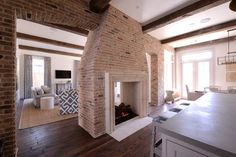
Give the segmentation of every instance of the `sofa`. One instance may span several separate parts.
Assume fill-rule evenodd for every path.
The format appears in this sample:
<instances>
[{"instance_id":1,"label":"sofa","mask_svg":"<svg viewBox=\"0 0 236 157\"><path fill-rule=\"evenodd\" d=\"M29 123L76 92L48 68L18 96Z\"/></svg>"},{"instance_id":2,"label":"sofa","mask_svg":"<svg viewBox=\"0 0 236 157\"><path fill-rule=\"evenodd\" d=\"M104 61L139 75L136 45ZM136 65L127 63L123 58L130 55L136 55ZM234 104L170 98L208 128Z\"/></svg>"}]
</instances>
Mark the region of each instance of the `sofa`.
<instances>
[{"instance_id":1,"label":"sofa","mask_svg":"<svg viewBox=\"0 0 236 157\"><path fill-rule=\"evenodd\" d=\"M34 107L39 108L40 108L40 99L43 97L54 97L54 103L55 105L59 104L59 99L57 95L53 93L52 92L50 88L46 86L43 86L39 87L31 87L33 102Z\"/></svg>"}]
</instances>

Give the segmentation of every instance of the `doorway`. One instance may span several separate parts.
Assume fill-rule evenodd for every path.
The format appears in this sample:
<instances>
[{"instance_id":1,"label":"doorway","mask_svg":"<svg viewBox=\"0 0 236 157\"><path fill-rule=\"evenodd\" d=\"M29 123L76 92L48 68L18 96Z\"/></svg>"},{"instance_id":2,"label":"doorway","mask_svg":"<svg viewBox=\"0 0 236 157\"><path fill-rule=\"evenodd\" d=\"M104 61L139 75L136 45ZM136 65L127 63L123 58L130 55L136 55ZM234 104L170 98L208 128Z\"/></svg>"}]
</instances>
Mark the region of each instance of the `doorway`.
<instances>
[{"instance_id":1,"label":"doorway","mask_svg":"<svg viewBox=\"0 0 236 157\"><path fill-rule=\"evenodd\" d=\"M181 72L182 70L181 80L182 96L185 97L187 96L186 89L186 85L188 86L190 91L204 91L204 88L209 86L212 82L212 52L210 51L205 51L207 52L186 53L182 54L181 57Z\"/></svg>"},{"instance_id":2,"label":"doorway","mask_svg":"<svg viewBox=\"0 0 236 157\"><path fill-rule=\"evenodd\" d=\"M35 156L41 150L46 150L52 142L54 147L55 146L63 142L62 133L65 134L69 131L69 128L78 129L78 88L79 66L81 57L83 54L83 49L87 41L87 37L52 26L46 25L20 19L16 19L17 24L16 31L17 36L16 40L17 74L16 72L18 86L17 95L17 100L18 100L16 112L17 114L16 119L17 123L16 130L16 139L18 151L18 156L26 156L29 152ZM66 130L67 122L69 124Z\"/></svg>"}]
</instances>

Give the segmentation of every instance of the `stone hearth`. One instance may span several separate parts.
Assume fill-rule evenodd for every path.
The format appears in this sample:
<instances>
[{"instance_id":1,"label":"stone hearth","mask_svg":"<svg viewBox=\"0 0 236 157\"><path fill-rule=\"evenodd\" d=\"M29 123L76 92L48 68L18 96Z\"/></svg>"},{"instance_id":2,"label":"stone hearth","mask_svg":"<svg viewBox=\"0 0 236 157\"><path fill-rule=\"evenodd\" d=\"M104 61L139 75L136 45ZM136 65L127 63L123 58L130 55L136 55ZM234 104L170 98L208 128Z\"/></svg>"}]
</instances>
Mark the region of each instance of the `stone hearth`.
<instances>
[{"instance_id":1,"label":"stone hearth","mask_svg":"<svg viewBox=\"0 0 236 157\"><path fill-rule=\"evenodd\" d=\"M106 133L110 134L114 131L115 127L115 106L114 93L115 95L114 88L115 88L114 84L117 82L121 82L122 85L121 96L122 101L129 104L133 104L131 107L134 112L141 118L147 116L147 96L148 98L147 91L147 74L144 72L138 72L134 73L130 72L115 72L113 73L105 73L105 113L106 129Z\"/></svg>"}]
</instances>

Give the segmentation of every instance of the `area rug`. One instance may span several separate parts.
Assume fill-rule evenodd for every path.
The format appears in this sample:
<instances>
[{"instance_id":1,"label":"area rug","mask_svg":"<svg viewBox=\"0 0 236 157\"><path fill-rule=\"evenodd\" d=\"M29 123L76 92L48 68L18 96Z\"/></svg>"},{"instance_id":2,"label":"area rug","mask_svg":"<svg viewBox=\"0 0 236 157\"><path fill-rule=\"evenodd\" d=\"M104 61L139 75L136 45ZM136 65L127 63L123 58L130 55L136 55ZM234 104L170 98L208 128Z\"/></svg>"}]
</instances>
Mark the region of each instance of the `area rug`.
<instances>
[{"instance_id":1,"label":"area rug","mask_svg":"<svg viewBox=\"0 0 236 157\"><path fill-rule=\"evenodd\" d=\"M150 117L145 117L143 118L136 118L132 119L127 122L125 122L117 126L116 127L114 132L109 135L115 139L120 142L121 141L131 135L143 128L152 123L152 118Z\"/></svg>"},{"instance_id":2,"label":"area rug","mask_svg":"<svg viewBox=\"0 0 236 157\"><path fill-rule=\"evenodd\" d=\"M75 114L61 115L59 113L59 106L55 106L54 109L48 110L40 110L39 108L35 108L32 103L33 103L33 99L25 99L23 103L19 125L19 129L23 129L41 125L59 121L75 117L79 116L77 115L79 114Z\"/></svg>"}]
</instances>

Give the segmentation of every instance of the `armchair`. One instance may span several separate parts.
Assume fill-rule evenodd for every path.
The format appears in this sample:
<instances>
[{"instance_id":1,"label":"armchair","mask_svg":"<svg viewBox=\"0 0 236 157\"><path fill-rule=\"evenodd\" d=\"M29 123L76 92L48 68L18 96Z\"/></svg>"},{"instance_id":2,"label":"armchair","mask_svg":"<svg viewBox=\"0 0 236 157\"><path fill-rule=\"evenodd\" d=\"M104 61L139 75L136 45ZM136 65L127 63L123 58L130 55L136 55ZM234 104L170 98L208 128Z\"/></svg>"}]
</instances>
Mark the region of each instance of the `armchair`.
<instances>
[{"instance_id":1,"label":"armchair","mask_svg":"<svg viewBox=\"0 0 236 157\"><path fill-rule=\"evenodd\" d=\"M170 90L166 90L166 92L165 103L170 102L174 103L176 101L180 99L180 96L178 91L174 89Z\"/></svg>"},{"instance_id":2,"label":"armchair","mask_svg":"<svg viewBox=\"0 0 236 157\"><path fill-rule=\"evenodd\" d=\"M203 93L205 92L191 91L190 93L189 88L186 84L187 98L187 100L195 101L196 100L205 94Z\"/></svg>"},{"instance_id":3,"label":"armchair","mask_svg":"<svg viewBox=\"0 0 236 157\"><path fill-rule=\"evenodd\" d=\"M43 90L41 88L37 87L31 87L32 94L33 100L33 104L36 108L40 108L40 99L43 97L54 97L54 103L57 104L59 103L58 96L56 94L50 93L44 93L43 91L41 92L38 91Z\"/></svg>"}]
</instances>

